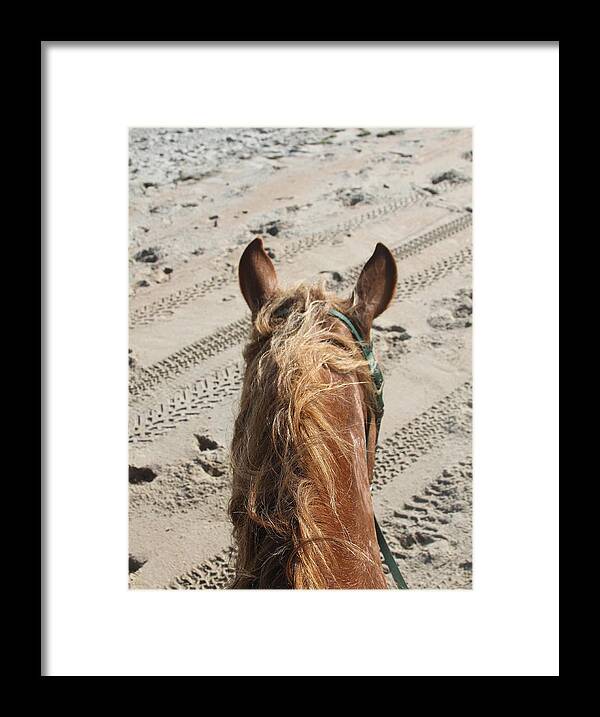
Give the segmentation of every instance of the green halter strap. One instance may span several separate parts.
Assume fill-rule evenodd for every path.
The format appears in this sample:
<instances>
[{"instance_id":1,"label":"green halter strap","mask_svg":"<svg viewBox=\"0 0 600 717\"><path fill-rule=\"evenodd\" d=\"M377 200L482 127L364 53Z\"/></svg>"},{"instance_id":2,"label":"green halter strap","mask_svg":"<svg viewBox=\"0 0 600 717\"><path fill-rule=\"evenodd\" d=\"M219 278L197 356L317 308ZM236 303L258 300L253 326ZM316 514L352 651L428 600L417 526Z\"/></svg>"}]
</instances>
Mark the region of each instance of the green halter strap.
<instances>
[{"instance_id":1,"label":"green halter strap","mask_svg":"<svg viewBox=\"0 0 600 717\"><path fill-rule=\"evenodd\" d=\"M375 357L372 344L367 342L349 318L336 309L330 309L328 313L342 321L350 331L357 342L369 366L372 379L374 384L376 396L376 445L378 439L381 421L384 412L383 389L384 379ZM408 588L384 536L376 517L374 516L375 527L378 542L381 552L398 588L403 590Z\"/></svg>"},{"instance_id":2,"label":"green halter strap","mask_svg":"<svg viewBox=\"0 0 600 717\"><path fill-rule=\"evenodd\" d=\"M366 342L364 338L349 318L339 311L335 309L330 309L328 313L342 321L351 332L358 344L369 367L375 389L376 399L376 422L377 438L379 434L380 425L384 410L383 391L384 379L374 354L372 343Z\"/></svg>"}]
</instances>

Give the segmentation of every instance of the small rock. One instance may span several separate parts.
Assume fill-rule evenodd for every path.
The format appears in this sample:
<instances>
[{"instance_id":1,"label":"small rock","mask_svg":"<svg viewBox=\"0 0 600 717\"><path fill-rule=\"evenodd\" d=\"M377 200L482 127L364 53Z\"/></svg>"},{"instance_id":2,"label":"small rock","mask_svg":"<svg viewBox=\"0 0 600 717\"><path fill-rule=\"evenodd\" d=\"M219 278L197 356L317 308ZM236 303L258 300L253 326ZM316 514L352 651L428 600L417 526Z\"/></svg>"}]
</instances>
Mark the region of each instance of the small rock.
<instances>
[{"instance_id":1,"label":"small rock","mask_svg":"<svg viewBox=\"0 0 600 717\"><path fill-rule=\"evenodd\" d=\"M211 438L199 434L195 434L198 445L199 451L214 450L219 448L219 444Z\"/></svg>"},{"instance_id":2,"label":"small rock","mask_svg":"<svg viewBox=\"0 0 600 717\"><path fill-rule=\"evenodd\" d=\"M472 312L472 307L465 304L460 304L454 311L455 317L460 318L471 316Z\"/></svg>"},{"instance_id":3,"label":"small rock","mask_svg":"<svg viewBox=\"0 0 600 717\"><path fill-rule=\"evenodd\" d=\"M208 172L189 170L180 170L178 181L186 181L195 180L197 181L209 176L210 176L211 172L209 170Z\"/></svg>"},{"instance_id":4,"label":"small rock","mask_svg":"<svg viewBox=\"0 0 600 717\"><path fill-rule=\"evenodd\" d=\"M389 130L381 132L380 132L376 134L376 137L380 138L384 137L398 135L396 134L402 133L402 130Z\"/></svg>"},{"instance_id":5,"label":"small rock","mask_svg":"<svg viewBox=\"0 0 600 717\"><path fill-rule=\"evenodd\" d=\"M138 467L129 465L129 483L136 484L151 482L157 477L157 473L150 468L146 467Z\"/></svg>"},{"instance_id":6,"label":"small rock","mask_svg":"<svg viewBox=\"0 0 600 717\"><path fill-rule=\"evenodd\" d=\"M158 251L154 248L149 248L141 250L135 254L134 259L137 261L145 263L154 263L159 260L159 256Z\"/></svg>"},{"instance_id":7,"label":"small rock","mask_svg":"<svg viewBox=\"0 0 600 717\"><path fill-rule=\"evenodd\" d=\"M332 280L336 282L341 282L343 278L341 274L339 272L335 271L327 271L326 270L318 272L321 274L328 274L330 275Z\"/></svg>"},{"instance_id":8,"label":"small rock","mask_svg":"<svg viewBox=\"0 0 600 717\"><path fill-rule=\"evenodd\" d=\"M163 268L163 272L166 274L170 274L173 273L173 269L172 268L167 266Z\"/></svg>"},{"instance_id":9,"label":"small rock","mask_svg":"<svg viewBox=\"0 0 600 717\"><path fill-rule=\"evenodd\" d=\"M131 554L129 555L128 570L129 574L132 574L138 571L147 561L146 559L137 557Z\"/></svg>"},{"instance_id":10,"label":"small rock","mask_svg":"<svg viewBox=\"0 0 600 717\"><path fill-rule=\"evenodd\" d=\"M435 185L444 181L447 181L454 184L462 183L468 181L466 177L461 173L454 169L450 169L437 174L432 177L431 182Z\"/></svg>"},{"instance_id":11,"label":"small rock","mask_svg":"<svg viewBox=\"0 0 600 717\"><path fill-rule=\"evenodd\" d=\"M385 326L377 324L373 324L373 328L377 331L388 332L392 332L402 334L406 333L406 329L399 325L393 325Z\"/></svg>"}]
</instances>

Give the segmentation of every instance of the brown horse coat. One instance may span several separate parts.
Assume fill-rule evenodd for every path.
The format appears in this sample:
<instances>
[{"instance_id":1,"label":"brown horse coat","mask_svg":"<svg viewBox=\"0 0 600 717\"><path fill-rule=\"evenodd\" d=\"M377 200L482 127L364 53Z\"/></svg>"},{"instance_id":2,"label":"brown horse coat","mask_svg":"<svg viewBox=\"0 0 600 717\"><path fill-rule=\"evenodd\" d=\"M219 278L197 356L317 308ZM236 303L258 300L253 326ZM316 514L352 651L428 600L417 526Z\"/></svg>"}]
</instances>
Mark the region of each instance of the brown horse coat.
<instances>
[{"instance_id":1,"label":"brown horse coat","mask_svg":"<svg viewBox=\"0 0 600 717\"><path fill-rule=\"evenodd\" d=\"M327 312L333 307L348 315L368 339L373 318L387 308L394 294L397 274L395 262L388 249L379 243L360 275L351 299L341 299L317 287L300 286L288 291L279 289L275 269L258 238L247 247L239 263L240 288L253 315L252 334L244 352L246 367L241 400L232 443L232 494L229 509L237 551L235 587L276 588L386 588L386 584L379 556L370 491L375 449L374 392L368 365L347 327Z\"/></svg>"}]
</instances>

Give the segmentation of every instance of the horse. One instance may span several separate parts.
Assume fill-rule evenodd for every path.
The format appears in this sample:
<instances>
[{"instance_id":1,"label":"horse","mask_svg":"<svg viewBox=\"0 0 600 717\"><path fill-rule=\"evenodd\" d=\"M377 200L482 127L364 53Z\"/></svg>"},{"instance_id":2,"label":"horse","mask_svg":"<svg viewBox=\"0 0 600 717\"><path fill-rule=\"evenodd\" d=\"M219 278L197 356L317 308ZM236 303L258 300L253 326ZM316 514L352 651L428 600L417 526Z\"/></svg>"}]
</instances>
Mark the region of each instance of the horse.
<instances>
[{"instance_id":1,"label":"horse","mask_svg":"<svg viewBox=\"0 0 600 717\"><path fill-rule=\"evenodd\" d=\"M245 367L239 410L235 421L231 447L232 491L228 507L236 555L231 589L387 589L387 585L380 558L370 489L373 473L378 424L377 397L371 369L351 328L355 327L368 343L373 320L389 306L395 294L398 268L389 249L379 242L360 273L350 298L341 298L327 291L324 282L319 285L300 284L290 289L280 288L274 263L265 251L261 237L257 237L243 250L238 269L240 291L252 314L251 333L243 352Z\"/></svg>"}]
</instances>

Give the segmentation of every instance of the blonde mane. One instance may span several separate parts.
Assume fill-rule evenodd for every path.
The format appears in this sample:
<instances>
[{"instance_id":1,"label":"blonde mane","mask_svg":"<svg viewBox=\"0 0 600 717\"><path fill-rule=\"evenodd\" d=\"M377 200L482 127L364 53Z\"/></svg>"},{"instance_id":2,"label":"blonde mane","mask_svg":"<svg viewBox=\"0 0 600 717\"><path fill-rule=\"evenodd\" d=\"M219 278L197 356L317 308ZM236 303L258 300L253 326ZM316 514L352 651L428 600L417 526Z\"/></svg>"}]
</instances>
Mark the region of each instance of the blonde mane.
<instances>
[{"instance_id":1,"label":"blonde mane","mask_svg":"<svg viewBox=\"0 0 600 717\"><path fill-rule=\"evenodd\" d=\"M280 291L255 315L250 339L244 350L246 365L239 415L236 419L231 454L233 481L229 510L237 551L236 574L232 588L322 588L332 583L332 556L349 555L359 565L373 562L373 558L352 541L338 517L339 500L336 494L336 478L340 471L340 456L352 456L354 448L349 436L340 435L340 422L335 417L348 401L348 386L358 384L367 410L372 411L374 398L369 368L356 343L327 312L332 307L352 316L352 304L325 292L323 288L302 285L286 292Z\"/></svg>"}]
</instances>

